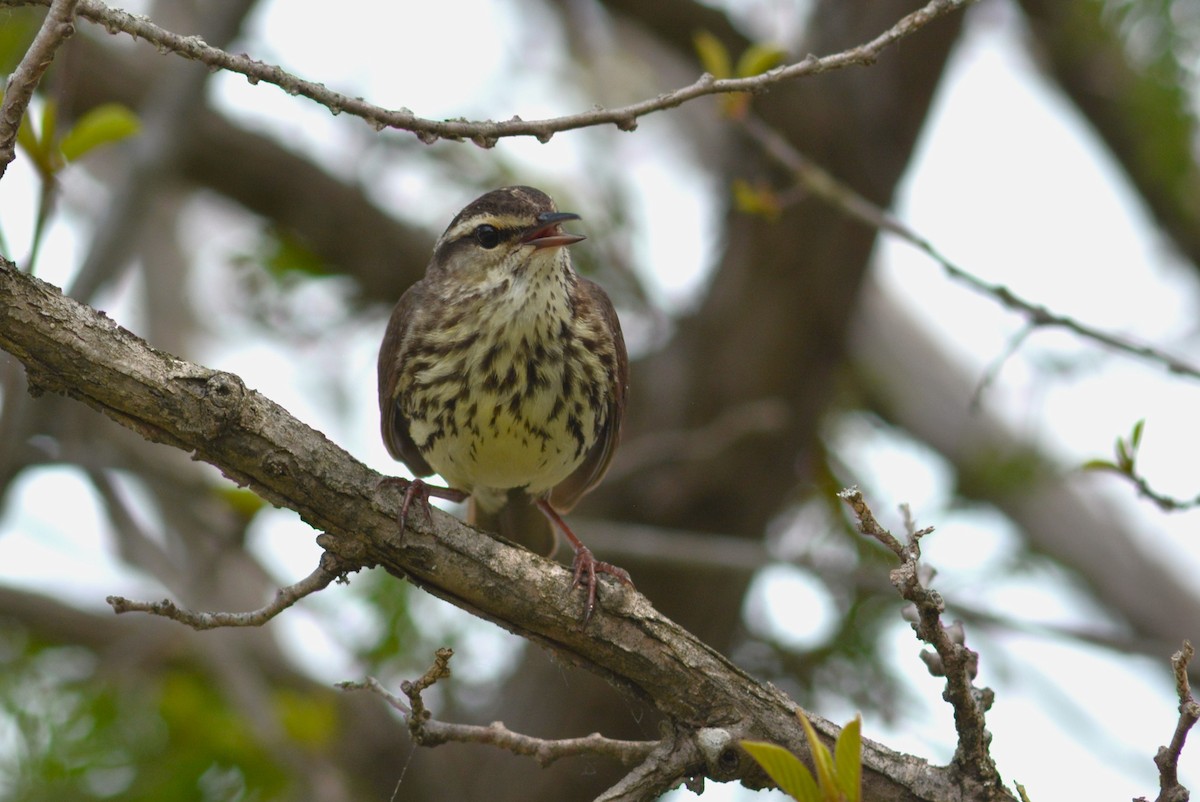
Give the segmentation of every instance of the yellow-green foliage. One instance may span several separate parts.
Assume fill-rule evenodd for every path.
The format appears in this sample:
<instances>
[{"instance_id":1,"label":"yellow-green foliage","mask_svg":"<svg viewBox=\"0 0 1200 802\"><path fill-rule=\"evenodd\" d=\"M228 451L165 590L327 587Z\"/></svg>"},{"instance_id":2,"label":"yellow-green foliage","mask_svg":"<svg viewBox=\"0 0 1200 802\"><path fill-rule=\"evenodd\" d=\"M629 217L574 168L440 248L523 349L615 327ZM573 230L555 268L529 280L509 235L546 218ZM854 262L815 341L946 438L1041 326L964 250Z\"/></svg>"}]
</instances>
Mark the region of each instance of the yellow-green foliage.
<instances>
[{"instance_id":1,"label":"yellow-green foliage","mask_svg":"<svg viewBox=\"0 0 1200 802\"><path fill-rule=\"evenodd\" d=\"M796 755L777 745L765 742L742 741L743 748L758 762L779 788L799 802L861 802L861 717L857 717L845 725L837 740L833 755L820 740L811 724L802 711L797 710L797 716L805 730L816 773L816 779Z\"/></svg>"}]
</instances>

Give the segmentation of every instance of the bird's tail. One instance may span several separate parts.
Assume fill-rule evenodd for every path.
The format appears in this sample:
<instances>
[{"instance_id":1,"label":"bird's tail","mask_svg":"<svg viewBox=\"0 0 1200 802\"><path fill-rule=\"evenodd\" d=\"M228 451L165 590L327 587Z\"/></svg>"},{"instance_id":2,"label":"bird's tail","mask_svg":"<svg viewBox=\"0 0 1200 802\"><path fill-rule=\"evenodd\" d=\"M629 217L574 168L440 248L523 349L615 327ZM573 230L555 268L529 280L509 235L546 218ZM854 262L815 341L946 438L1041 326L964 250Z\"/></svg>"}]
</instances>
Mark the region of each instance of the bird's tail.
<instances>
[{"instance_id":1,"label":"bird's tail","mask_svg":"<svg viewBox=\"0 0 1200 802\"><path fill-rule=\"evenodd\" d=\"M473 495L468 502L467 520L470 524L495 533L536 553L545 556L552 556L557 546L557 534L551 522L536 506L530 496L521 489L514 489L509 491L503 503L494 511L486 510Z\"/></svg>"}]
</instances>

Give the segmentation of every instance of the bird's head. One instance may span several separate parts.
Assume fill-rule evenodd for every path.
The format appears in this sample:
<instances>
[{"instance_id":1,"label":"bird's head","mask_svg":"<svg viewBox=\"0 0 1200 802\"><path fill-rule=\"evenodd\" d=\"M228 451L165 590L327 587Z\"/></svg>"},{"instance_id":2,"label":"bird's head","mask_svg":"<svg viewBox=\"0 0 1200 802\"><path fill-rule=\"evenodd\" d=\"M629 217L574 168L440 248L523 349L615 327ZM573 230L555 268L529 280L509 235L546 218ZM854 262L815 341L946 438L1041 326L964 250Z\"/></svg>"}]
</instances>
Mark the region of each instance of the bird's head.
<instances>
[{"instance_id":1,"label":"bird's head","mask_svg":"<svg viewBox=\"0 0 1200 802\"><path fill-rule=\"evenodd\" d=\"M585 239L582 235L566 233L561 228L562 222L581 219L576 213L558 211L552 199L540 190L525 186L512 186L491 191L468 204L451 222L437 243L429 269L429 275L439 274L453 277L465 287L469 286L477 290L505 286L522 277L550 276L570 268L570 258L562 248Z\"/></svg>"}]
</instances>

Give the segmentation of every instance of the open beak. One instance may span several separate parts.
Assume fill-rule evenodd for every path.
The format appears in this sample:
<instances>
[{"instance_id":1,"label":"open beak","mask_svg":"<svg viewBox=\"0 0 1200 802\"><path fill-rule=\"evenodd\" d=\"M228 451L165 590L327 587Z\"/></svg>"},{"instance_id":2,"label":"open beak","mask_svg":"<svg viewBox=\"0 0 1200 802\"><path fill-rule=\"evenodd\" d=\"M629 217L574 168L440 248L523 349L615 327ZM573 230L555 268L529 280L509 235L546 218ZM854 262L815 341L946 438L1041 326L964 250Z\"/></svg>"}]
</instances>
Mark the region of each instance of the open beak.
<instances>
[{"instance_id":1,"label":"open beak","mask_svg":"<svg viewBox=\"0 0 1200 802\"><path fill-rule=\"evenodd\" d=\"M567 212L546 212L539 215L537 219L537 226L522 238L521 242L532 246L536 249L560 247L569 245L587 239L582 235L570 234L562 231L560 225L564 221L581 219L578 214Z\"/></svg>"}]
</instances>

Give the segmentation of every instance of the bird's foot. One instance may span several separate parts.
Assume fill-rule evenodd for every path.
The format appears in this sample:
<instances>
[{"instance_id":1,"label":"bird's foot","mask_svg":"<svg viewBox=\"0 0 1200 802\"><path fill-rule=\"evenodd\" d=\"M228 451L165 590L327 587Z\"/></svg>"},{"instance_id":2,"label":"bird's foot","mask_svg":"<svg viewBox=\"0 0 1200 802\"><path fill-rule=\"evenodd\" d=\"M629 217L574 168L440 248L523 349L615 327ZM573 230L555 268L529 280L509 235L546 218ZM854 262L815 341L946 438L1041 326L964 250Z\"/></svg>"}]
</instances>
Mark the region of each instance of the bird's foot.
<instances>
[{"instance_id":1,"label":"bird's foot","mask_svg":"<svg viewBox=\"0 0 1200 802\"><path fill-rule=\"evenodd\" d=\"M572 590L582 585L586 586L586 597L584 611L581 622L581 628L586 628L595 607L598 584L596 574L601 573L608 574L630 588L635 587L627 571L607 562L596 560L592 553L572 531L561 517L546 500L542 499L537 502L538 507L565 535L574 551Z\"/></svg>"},{"instance_id":2,"label":"bird's foot","mask_svg":"<svg viewBox=\"0 0 1200 802\"><path fill-rule=\"evenodd\" d=\"M597 591L597 573L606 573L632 589L633 584L627 571L610 563L595 559L590 549L580 543L576 547L574 543L575 553L573 568L574 577L572 585L572 590L585 584L587 594L581 626L586 627L594 610Z\"/></svg>"},{"instance_id":3,"label":"bird's foot","mask_svg":"<svg viewBox=\"0 0 1200 802\"><path fill-rule=\"evenodd\" d=\"M410 508L415 503L423 510L428 521L432 521L431 497L436 497L460 503L470 495L464 491L429 484L418 478L411 480L399 477L384 477L378 486L394 486L403 488L403 495L397 521L402 538L405 529Z\"/></svg>"}]
</instances>

